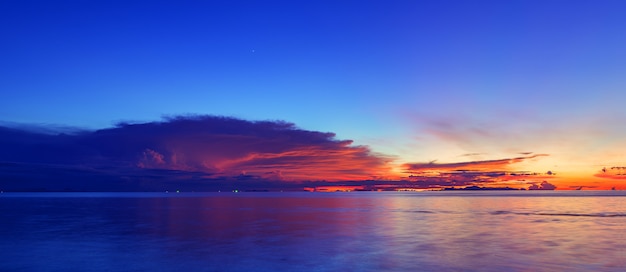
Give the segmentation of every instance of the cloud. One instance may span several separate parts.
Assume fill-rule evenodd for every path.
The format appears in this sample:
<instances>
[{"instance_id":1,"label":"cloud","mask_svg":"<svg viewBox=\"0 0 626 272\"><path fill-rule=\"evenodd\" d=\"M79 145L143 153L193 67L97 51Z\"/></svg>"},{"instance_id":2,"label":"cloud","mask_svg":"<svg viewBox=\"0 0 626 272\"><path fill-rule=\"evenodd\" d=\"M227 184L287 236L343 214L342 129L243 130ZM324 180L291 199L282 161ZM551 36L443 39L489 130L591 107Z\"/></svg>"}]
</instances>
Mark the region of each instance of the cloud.
<instances>
[{"instance_id":1,"label":"cloud","mask_svg":"<svg viewBox=\"0 0 626 272\"><path fill-rule=\"evenodd\" d=\"M548 155L538 154L500 159L442 163L435 162L402 164L406 178L398 177L391 169L392 157L373 152L366 146L354 145L352 141L336 139L333 133L304 130L284 121L251 121L227 117L211 116L179 116L155 122L135 123L120 123L113 127L97 130L66 130L54 133L49 130L18 127L0 127L0 162L4 162L0 176L0 188L15 188L19 182L22 189L76 190L172 190L173 187L192 190L217 190L227 188L290 188L294 186L363 186L372 189L407 188L437 188L455 186L526 186L527 182L549 178L552 174L542 174L513 169L513 165ZM51 182L57 183L55 189L51 189ZM470 157L478 154L466 154Z\"/></svg>"},{"instance_id":2,"label":"cloud","mask_svg":"<svg viewBox=\"0 0 626 272\"><path fill-rule=\"evenodd\" d=\"M537 155L501 159L477 161L446 163L441 164L434 161L427 163L408 163L403 165L405 170L410 173L429 171L455 170L478 171L498 171L507 170L510 165L539 157L544 156L549 156L546 154L535 154Z\"/></svg>"},{"instance_id":3,"label":"cloud","mask_svg":"<svg viewBox=\"0 0 626 272\"><path fill-rule=\"evenodd\" d=\"M525 185L527 180L533 180L549 178L554 175L550 170L546 174L527 171L514 170L510 169L512 165L540 157L547 156L546 154L537 154L535 155L502 159L446 163L437 163L434 161L426 163L408 163L403 165L405 173L410 174L409 178L415 182L431 188L435 187L458 186L481 185L489 184L493 186L518 186Z\"/></svg>"},{"instance_id":4,"label":"cloud","mask_svg":"<svg viewBox=\"0 0 626 272\"><path fill-rule=\"evenodd\" d=\"M183 172L202 172L205 176L227 178L243 175L252 177L288 181L321 180L335 181L373 179L388 174L390 158L373 152L366 146L353 145L352 141L335 139L335 134L299 129L294 124L281 121L250 121L227 117L209 116L179 116L165 119L159 122L137 123L121 123L111 128L92 131L81 130L71 134L54 134L18 128L0 127L0 161L33 164L48 164L97 168L110 167L126 171L149 170L165 170Z\"/></svg>"},{"instance_id":5,"label":"cloud","mask_svg":"<svg viewBox=\"0 0 626 272\"><path fill-rule=\"evenodd\" d=\"M605 167L601 169L598 173L594 174L595 177L610 179L621 180L625 180L626 178L626 167L620 166L615 166L611 167Z\"/></svg>"},{"instance_id":6,"label":"cloud","mask_svg":"<svg viewBox=\"0 0 626 272\"><path fill-rule=\"evenodd\" d=\"M462 150L477 150L488 153L497 153L505 150L508 152L517 152L526 151L530 144L536 145L536 133L528 133L538 130L536 126L539 122L528 122L525 117L517 116L507 116L504 120L502 115L496 115L489 117L481 116L477 116L472 113L462 114L446 112L445 113L429 112L409 112L404 115L414 127L421 141L439 145L446 144L451 147L458 148Z\"/></svg>"},{"instance_id":7,"label":"cloud","mask_svg":"<svg viewBox=\"0 0 626 272\"><path fill-rule=\"evenodd\" d=\"M468 153L460 155L462 157L471 157L476 156L483 155L486 153Z\"/></svg>"},{"instance_id":8,"label":"cloud","mask_svg":"<svg viewBox=\"0 0 626 272\"><path fill-rule=\"evenodd\" d=\"M530 190L555 190L557 187L554 185L546 181L543 181L539 184L535 183L531 183L531 186L527 189Z\"/></svg>"},{"instance_id":9,"label":"cloud","mask_svg":"<svg viewBox=\"0 0 626 272\"><path fill-rule=\"evenodd\" d=\"M164 156L161 154L155 151L150 149L146 149L143 153L143 156L138 163L137 166L141 168L159 168L165 165Z\"/></svg>"}]
</instances>

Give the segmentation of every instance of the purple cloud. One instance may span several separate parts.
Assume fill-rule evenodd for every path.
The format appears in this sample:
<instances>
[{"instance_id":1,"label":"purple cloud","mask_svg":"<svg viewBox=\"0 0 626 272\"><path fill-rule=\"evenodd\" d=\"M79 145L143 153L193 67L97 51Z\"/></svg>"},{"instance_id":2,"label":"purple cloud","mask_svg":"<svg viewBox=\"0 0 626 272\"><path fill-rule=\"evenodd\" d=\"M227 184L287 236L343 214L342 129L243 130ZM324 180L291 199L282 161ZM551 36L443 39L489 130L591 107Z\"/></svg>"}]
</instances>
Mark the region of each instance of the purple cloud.
<instances>
[{"instance_id":1,"label":"purple cloud","mask_svg":"<svg viewBox=\"0 0 626 272\"><path fill-rule=\"evenodd\" d=\"M136 124L122 123L114 127L93 131L80 131L70 134L54 134L16 128L0 127L0 161L30 165L36 164L65 166L69 169L112 169L137 176L143 171L153 176L157 170L170 171L163 175L170 178L188 173L201 173L205 177L226 179L248 177L247 180L267 180L298 181L326 180L331 181L375 179L388 174L390 158L370 151L367 146L354 146L350 140L336 140L334 134L300 129L293 124L281 121L250 121L226 117L208 116L185 116L169 118L162 121Z\"/></svg>"},{"instance_id":2,"label":"purple cloud","mask_svg":"<svg viewBox=\"0 0 626 272\"><path fill-rule=\"evenodd\" d=\"M546 154L535 154L535 155L511 158L491 160L461 162L449 163L437 163L434 161L426 163L408 163L403 165L406 171L410 173L429 171L440 171L461 170L484 171L502 171L507 169L510 165L539 157L544 156L549 156Z\"/></svg>"},{"instance_id":3,"label":"purple cloud","mask_svg":"<svg viewBox=\"0 0 626 272\"><path fill-rule=\"evenodd\" d=\"M554 185L546 181L542 181L540 184L534 183L532 183L528 190L555 190L557 187Z\"/></svg>"},{"instance_id":4,"label":"purple cloud","mask_svg":"<svg viewBox=\"0 0 626 272\"><path fill-rule=\"evenodd\" d=\"M419 184L432 188L451 186L481 186L489 184L491 186L514 186L518 187L525 184L525 180L534 180L547 178L554 175L550 170L544 174L527 171L514 171L510 169L513 164L548 155L544 154L536 154L527 156L492 160L472 161L448 163L437 163L434 161L426 163L408 163L403 165L406 173L410 174L409 179Z\"/></svg>"}]
</instances>

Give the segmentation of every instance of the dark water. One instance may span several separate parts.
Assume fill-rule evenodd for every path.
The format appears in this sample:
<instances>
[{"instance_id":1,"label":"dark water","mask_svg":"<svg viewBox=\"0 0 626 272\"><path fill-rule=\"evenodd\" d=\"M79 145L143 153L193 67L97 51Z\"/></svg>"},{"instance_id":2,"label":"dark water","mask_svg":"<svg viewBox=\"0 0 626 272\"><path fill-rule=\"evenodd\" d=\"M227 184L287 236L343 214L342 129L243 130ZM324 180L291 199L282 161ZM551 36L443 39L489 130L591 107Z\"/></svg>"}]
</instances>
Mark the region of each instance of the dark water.
<instances>
[{"instance_id":1,"label":"dark water","mask_svg":"<svg viewBox=\"0 0 626 272\"><path fill-rule=\"evenodd\" d=\"M36 193L28 194L8 193L0 194L0 271L308 271L626 271L626 193L618 191L596 192L434 192L412 193L195 193L181 194L149 193Z\"/></svg>"}]
</instances>

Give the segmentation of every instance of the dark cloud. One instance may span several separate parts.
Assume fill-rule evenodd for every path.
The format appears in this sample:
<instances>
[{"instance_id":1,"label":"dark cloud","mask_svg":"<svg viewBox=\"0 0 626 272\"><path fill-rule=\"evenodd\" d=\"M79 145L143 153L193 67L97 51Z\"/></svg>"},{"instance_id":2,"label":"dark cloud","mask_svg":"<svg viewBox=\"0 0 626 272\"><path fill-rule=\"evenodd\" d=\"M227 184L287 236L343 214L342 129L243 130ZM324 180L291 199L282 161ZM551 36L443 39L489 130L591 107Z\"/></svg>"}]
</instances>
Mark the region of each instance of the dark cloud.
<instances>
[{"instance_id":1,"label":"dark cloud","mask_svg":"<svg viewBox=\"0 0 626 272\"><path fill-rule=\"evenodd\" d=\"M0 121L0 128L11 128L22 131L35 133L42 134L52 135L63 134L74 134L86 131L85 130L77 127L67 126L52 124L26 124L11 122L4 121Z\"/></svg>"},{"instance_id":2,"label":"dark cloud","mask_svg":"<svg viewBox=\"0 0 626 272\"><path fill-rule=\"evenodd\" d=\"M557 187L554 185L546 181L542 181L541 183L531 183L531 186L527 189L530 190L555 190Z\"/></svg>"},{"instance_id":3,"label":"dark cloud","mask_svg":"<svg viewBox=\"0 0 626 272\"><path fill-rule=\"evenodd\" d=\"M228 177L211 175L203 172L160 169L125 168L104 166L98 167L90 167L65 165L32 164L18 163L0 163L0 190L5 191L174 191L178 190L187 192L192 191L243 190L301 190L302 186L308 183L283 182L247 175L240 175Z\"/></svg>"},{"instance_id":4,"label":"dark cloud","mask_svg":"<svg viewBox=\"0 0 626 272\"><path fill-rule=\"evenodd\" d=\"M202 173L202 175L194 174L194 179L242 179L242 177L254 177L254 181L269 180L294 181L326 180L331 181L372 179L386 175L390 158L371 152L367 146L354 146L350 140L337 140L333 133L302 130L291 123L280 121L250 121L226 117L208 116L171 117L159 122L139 123L120 123L114 127L94 131L76 130L71 133L44 133L37 130L12 127L0 127L0 161L13 164L3 167L25 169L39 165L55 165L72 173L83 171L109 178L120 176L132 177L149 176L181 177L190 173Z\"/></svg>"},{"instance_id":5,"label":"dark cloud","mask_svg":"<svg viewBox=\"0 0 626 272\"><path fill-rule=\"evenodd\" d=\"M619 180L626 180L626 167L620 166L614 166L610 167L606 167L602 168L599 172L594 175L596 177Z\"/></svg>"},{"instance_id":6,"label":"dark cloud","mask_svg":"<svg viewBox=\"0 0 626 272\"><path fill-rule=\"evenodd\" d=\"M570 189L577 190L582 190L586 188L589 189L595 189L599 187L600 186L592 186L584 185L582 186L569 186Z\"/></svg>"},{"instance_id":7,"label":"dark cloud","mask_svg":"<svg viewBox=\"0 0 626 272\"><path fill-rule=\"evenodd\" d=\"M366 189L379 190L398 188L413 188L417 189L474 186L524 186L526 182L549 177L553 173L543 174L509 169L511 165L546 155L539 154L503 159L446 163L429 162L404 164L403 168L408 177L403 179L391 176L390 157L371 152L367 146L354 146L350 140L337 140L333 133L302 130L291 123L280 121L250 121L226 117L210 116L170 117L158 122L136 123L120 123L113 127L94 131L75 129L37 128L20 126L0 127L0 190L55 190L100 191L176 190L287 189L322 186L361 186Z\"/></svg>"},{"instance_id":8,"label":"dark cloud","mask_svg":"<svg viewBox=\"0 0 626 272\"><path fill-rule=\"evenodd\" d=\"M542 154L536 154L536 155L520 157L491 160L461 162L449 163L437 163L434 161L426 163L412 163L403 165L406 173L410 174L409 178L419 184L432 188L452 186L467 186L486 185L497 186L524 185L526 180L544 179L554 174L550 172L543 174L527 171L514 171L510 169L511 165L539 157L548 155Z\"/></svg>"},{"instance_id":9,"label":"dark cloud","mask_svg":"<svg viewBox=\"0 0 626 272\"><path fill-rule=\"evenodd\" d=\"M536 154L536 155L502 159L475 161L450 163L437 163L434 161L427 163L411 163L403 165L405 170L409 173L429 171L461 170L476 171L492 171L505 170L512 164L523 162L523 161L536 158L542 156L547 156L547 154Z\"/></svg>"}]
</instances>

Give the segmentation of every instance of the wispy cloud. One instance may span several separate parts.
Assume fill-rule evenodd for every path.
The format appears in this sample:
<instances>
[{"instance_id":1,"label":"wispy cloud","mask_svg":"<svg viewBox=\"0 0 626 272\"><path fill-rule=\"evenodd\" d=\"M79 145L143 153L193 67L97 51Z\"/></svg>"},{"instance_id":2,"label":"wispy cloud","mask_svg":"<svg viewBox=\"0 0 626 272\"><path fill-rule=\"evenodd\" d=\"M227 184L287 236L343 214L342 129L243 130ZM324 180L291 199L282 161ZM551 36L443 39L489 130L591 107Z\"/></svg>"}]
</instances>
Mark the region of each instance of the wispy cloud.
<instances>
[{"instance_id":1,"label":"wispy cloud","mask_svg":"<svg viewBox=\"0 0 626 272\"><path fill-rule=\"evenodd\" d=\"M514 170L511 166L515 164L549 155L545 154L536 154L534 155L501 159L447 163L438 163L434 161L426 163L408 163L403 165L405 173L410 174L409 178L419 184L429 187L464 186L473 185L479 185L506 186L513 185L517 187L521 187L526 185L528 180L535 180L549 178L555 174L550 171L543 173L539 173L521 170Z\"/></svg>"},{"instance_id":2,"label":"wispy cloud","mask_svg":"<svg viewBox=\"0 0 626 272\"><path fill-rule=\"evenodd\" d=\"M468 153L460 155L462 157L472 157L476 156L485 155L485 153Z\"/></svg>"},{"instance_id":3,"label":"wispy cloud","mask_svg":"<svg viewBox=\"0 0 626 272\"><path fill-rule=\"evenodd\" d=\"M498 171L507 170L510 165L543 156L549 156L546 154L537 154L533 155L502 159L475 161L462 162L448 163L436 163L436 161L425 163L409 163L403 165L407 173L416 173L428 171L460 170L473 171Z\"/></svg>"},{"instance_id":4,"label":"wispy cloud","mask_svg":"<svg viewBox=\"0 0 626 272\"><path fill-rule=\"evenodd\" d=\"M608 179L622 180L626 180L626 167L622 166L614 166L610 167L605 167L603 168L594 175L596 177Z\"/></svg>"}]
</instances>

